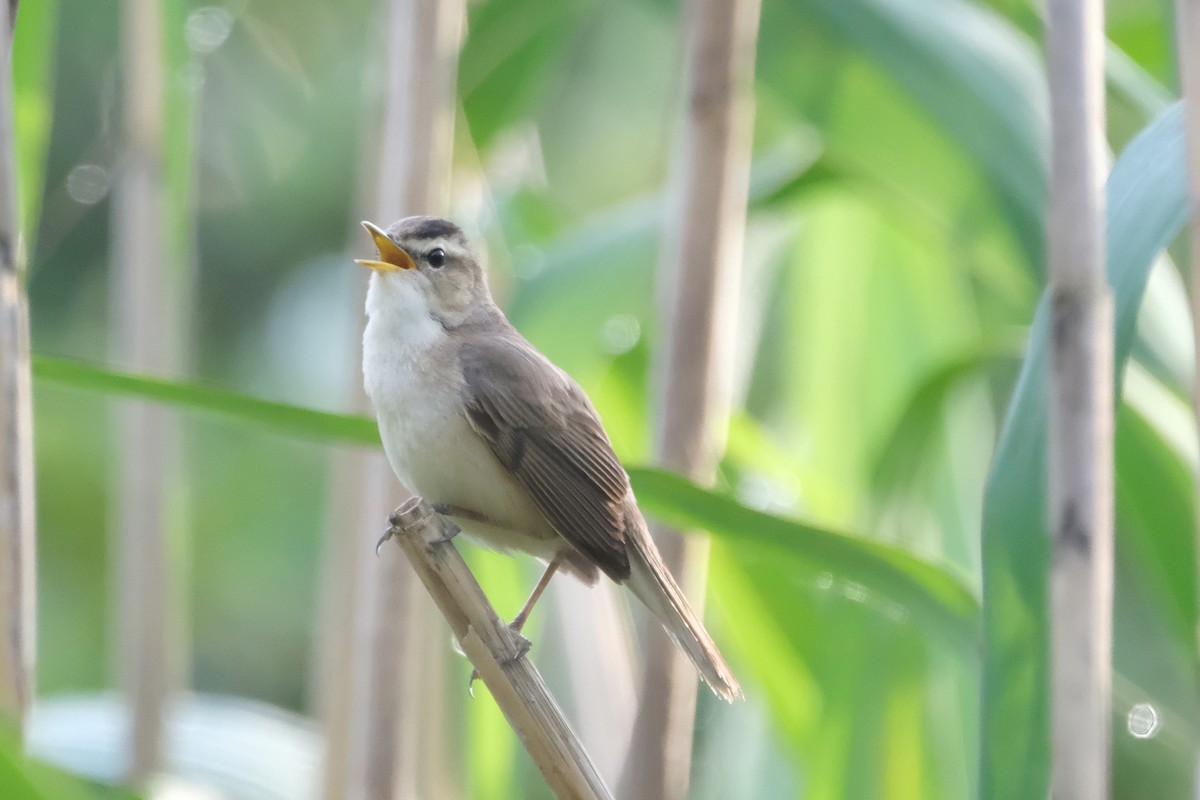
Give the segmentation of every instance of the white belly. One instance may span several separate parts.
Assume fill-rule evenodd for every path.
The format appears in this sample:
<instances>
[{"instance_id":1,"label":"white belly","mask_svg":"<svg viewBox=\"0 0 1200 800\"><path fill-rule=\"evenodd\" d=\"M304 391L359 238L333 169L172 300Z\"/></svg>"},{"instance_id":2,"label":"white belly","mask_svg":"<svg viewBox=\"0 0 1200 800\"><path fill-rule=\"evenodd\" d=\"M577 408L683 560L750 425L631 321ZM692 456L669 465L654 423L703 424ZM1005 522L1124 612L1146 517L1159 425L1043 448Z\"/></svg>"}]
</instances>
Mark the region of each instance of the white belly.
<instances>
[{"instance_id":1,"label":"white belly","mask_svg":"<svg viewBox=\"0 0 1200 800\"><path fill-rule=\"evenodd\" d=\"M399 480L430 503L455 506L485 517L495 524L484 524L462 517L454 519L467 534L494 548L522 550L546 559L563 545L522 487L503 468L486 443L471 427L463 409L461 380L453 381L457 371L437 357L437 338L447 335L441 330L427 332L434 344L419 348L399 347L395 338L381 336L372 319L364 337L364 375L366 387L374 405L387 458Z\"/></svg>"},{"instance_id":2,"label":"white belly","mask_svg":"<svg viewBox=\"0 0 1200 800\"><path fill-rule=\"evenodd\" d=\"M468 518L455 519L465 532L494 547L530 551L541 556L546 547L537 544L538 540L553 539L553 533L524 490L501 466L486 444L471 428L459 406L457 415L445 407L432 411L417 404L390 407L386 402L377 407L381 433L388 459L398 477L408 488L432 503L454 506L484 517L496 524L485 525Z\"/></svg>"}]
</instances>

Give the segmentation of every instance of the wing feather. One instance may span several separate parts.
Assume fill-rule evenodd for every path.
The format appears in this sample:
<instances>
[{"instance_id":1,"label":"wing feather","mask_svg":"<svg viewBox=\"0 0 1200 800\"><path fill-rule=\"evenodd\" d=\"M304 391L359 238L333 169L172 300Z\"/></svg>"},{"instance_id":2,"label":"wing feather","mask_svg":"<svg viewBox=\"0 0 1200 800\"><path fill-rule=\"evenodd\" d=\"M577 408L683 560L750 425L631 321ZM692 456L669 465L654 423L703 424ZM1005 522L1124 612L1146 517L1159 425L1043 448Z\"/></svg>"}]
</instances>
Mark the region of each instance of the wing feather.
<instances>
[{"instance_id":1,"label":"wing feather","mask_svg":"<svg viewBox=\"0 0 1200 800\"><path fill-rule=\"evenodd\" d=\"M500 461L529 493L536 506L559 535L617 581L628 578L631 570L625 547L625 505L629 487L628 478L616 457L596 413L584 393L572 379L549 362L514 332L513 336L465 344L458 355L467 390L466 417Z\"/></svg>"}]
</instances>

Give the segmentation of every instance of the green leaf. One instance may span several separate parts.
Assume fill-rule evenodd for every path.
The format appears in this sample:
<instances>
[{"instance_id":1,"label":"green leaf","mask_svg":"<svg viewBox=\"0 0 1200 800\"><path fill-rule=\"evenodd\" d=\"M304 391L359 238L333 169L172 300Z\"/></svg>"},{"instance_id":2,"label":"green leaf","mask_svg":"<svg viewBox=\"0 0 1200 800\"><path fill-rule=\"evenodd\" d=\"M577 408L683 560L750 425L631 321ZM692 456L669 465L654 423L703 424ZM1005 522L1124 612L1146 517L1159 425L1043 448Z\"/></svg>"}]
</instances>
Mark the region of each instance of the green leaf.
<instances>
[{"instance_id":1,"label":"green leaf","mask_svg":"<svg viewBox=\"0 0 1200 800\"><path fill-rule=\"evenodd\" d=\"M123 790L110 787L93 786L78 778L55 768L23 756L16 736L5 730L0 736L0 797L13 800L135 800L134 796Z\"/></svg>"},{"instance_id":2,"label":"green leaf","mask_svg":"<svg viewBox=\"0 0 1200 800\"><path fill-rule=\"evenodd\" d=\"M41 2L23 3L18 8L12 54L13 84L13 119L18 160L18 191L20 199L20 229L31 241L38 228L38 215L41 205L46 158L49 145L54 93L54 72L51 66L54 49L59 4L54 0L41 0Z\"/></svg>"},{"instance_id":3,"label":"green leaf","mask_svg":"<svg viewBox=\"0 0 1200 800\"><path fill-rule=\"evenodd\" d=\"M78 362L35 355L32 366L34 377L40 381L52 382L78 389L144 399L179 408L214 413L286 434L347 444L379 446L379 438L375 420L364 416L329 413L250 397L235 392L194 384L122 373Z\"/></svg>"},{"instance_id":4,"label":"green leaf","mask_svg":"<svg viewBox=\"0 0 1200 800\"><path fill-rule=\"evenodd\" d=\"M810 12L822 23L873 61L921 106L975 162L999 198L1033 268L1041 269L1043 245L1041 223L1045 202L1043 153L1048 136L1047 97L1037 52L1031 40L994 12L959 0L859 0L794 0L797 6Z\"/></svg>"},{"instance_id":5,"label":"green leaf","mask_svg":"<svg viewBox=\"0 0 1200 800\"><path fill-rule=\"evenodd\" d=\"M467 37L459 63L459 90L474 139L482 149L508 124L526 119L530 110L560 78L575 39L583 34L588 17L585 4L576 0L546 4L533 0L504 0L472 5Z\"/></svg>"},{"instance_id":6,"label":"green leaf","mask_svg":"<svg viewBox=\"0 0 1200 800\"><path fill-rule=\"evenodd\" d=\"M680 529L701 528L733 544L744 544L768 548L778 554L798 558L849 581L860 583L866 590L886 598L936 625L944 635L960 641L973 641L979 602L950 568L940 567L901 549L883 543L751 509L718 492L702 488L674 473L648 468L633 468L628 471L641 508L648 514Z\"/></svg>"},{"instance_id":7,"label":"green leaf","mask_svg":"<svg viewBox=\"0 0 1200 800\"><path fill-rule=\"evenodd\" d=\"M576 374L595 368L604 355L598 346L604 322L616 312L629 314L643 321L652 317L655 241L661 234L667 206L663 192L656 191L633 199L613 209L590 216L582 225L569 229L544 245L541 257L543 268L534 276L522 281L506 310L510 319L547 357ZM749 197L751 205L767 200L811 167L813 154L805 144L787 141L758 154L751 167ZM567 329L574 331L572 336L561 335Z\"/></svg>"},{"instance_id":8,"label":"green leaf","mask_svg":"<svg viewBox=\"0 0 1200 800\"><path fill-rule=\"evenodd\" d=\"M730 541L771 548L814 563L936 622L950 637L969 641L974 635L979 603L962 582L948 571L903 550L880 543L750 509L728 496L696 486L685 478L660 470L634 467L629 473L646 512L680 528L702 528ZM377 446L379 441L375 422L367 417L329 413L254 398L211 387L121 373L66 360L35 356L32 370L37 380L53 382L79 389L139 398L177 407L213 413L283 433L334 442Z\"/></svg>"},{"instance_id":9,"label":"green leaf","mask_svg":"<svg viewBox=\"0 0 1200 800\"><path fill-rule=\"evenodd\" d=\"M1113 776L1114 797L1191 797L1193 790L1197 730L1189 710L1197 708L1196 629L1197 617L1194 478L1182 455L1170 447L1153 425L1127 402L1118 409L1115 446L1116 479L1115 490L1117 531L1114 611ZM1136 704L1148 705L1161 717L1161 729L1151 738L1137 738L1127 733L1127 715ZM1137 687L1133 692L1121 690L1128 686Z\"/></svg>"},{"instance_id":10,"label":"green leaf","mask_svg":"<svg viewBox=\"0 0 1200 800\"><path fill-rule=\"evenodd\" d=\"M192 287L191 268L194 218L193 169L196 158L194 136L198 95L200 83L196 78L201 68L184 39L192 4L178 0L164 3L165 31L162 67L166 76L163 154L164 160L163 179L165 190L164 216L166 227L166 249L170 276L176 285L174 292L178 296L185 292L178 287Z\"/></svg>"},{"instance_id":11,"label":"green leaf","mask_svg":"<svg viewBox=\"0 0 1200 800\"><path fill-rule=\"evenodd\" d=\"M1047 598L1048 536L1045 519L1045 455L1046 443L1045 375L1048 356L1048 305L1044 298L1035 315L1029 348L999 441L985 496L983 528L984 629L981 776L982 798L1046 797L1048 772L1047 695ZM1153 258L1176 236L1186 216L1186 195L1182 106L1176 103L1135 138L1116 163L1107 184L1108 273L1115 300L1115 374L1119 383L1133 340L1136 317Z\"/></svg>"},{"instance_id":12,"label":"green leaf","mask_svg":"<svg viewBox=\"0 0 1200 800\"><path fill-rule=\"evenodd\" d=\"M912 464L921 460L923 454L934 440L941 425L944 405L953 392L967 382L1001 366L1013 363L1019 358L1019 351L1014 345L995 345L981 347L945 362L929 372L911 394L878 457L873 470L873 481L877 486L886 487L898 483L911 469Z\"/></svg>"},{"instance_id":13,"label":"green leaf","mask_svg":"<svg viewBox=\"0 0 1200 800\"><path fill-rule=\"evenodd\" d=\"M35 787L34 783L21 767L17 759L8 749L0 749L0 787L6 797L25 798L29 800L48 800L49 795Z\"/></svg>"}]
</instances>

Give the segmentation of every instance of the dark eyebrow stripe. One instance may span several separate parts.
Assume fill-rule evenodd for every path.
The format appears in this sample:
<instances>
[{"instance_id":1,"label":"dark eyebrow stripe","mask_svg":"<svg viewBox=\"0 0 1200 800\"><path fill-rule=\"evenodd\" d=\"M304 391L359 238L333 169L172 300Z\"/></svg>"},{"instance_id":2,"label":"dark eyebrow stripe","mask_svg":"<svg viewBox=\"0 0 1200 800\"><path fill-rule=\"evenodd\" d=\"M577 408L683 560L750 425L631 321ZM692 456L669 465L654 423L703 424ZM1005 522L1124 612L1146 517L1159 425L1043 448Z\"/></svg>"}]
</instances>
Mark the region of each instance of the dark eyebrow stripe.
<instances>
[{"instance_id":1,"label":"dark eyebrow stripe","mask_svg":"<svg viewBox=\"0 0 1200 800\"><path fill-rule=\"evenodd\" d=\"M440 219L428 219L421 222L413 228L410 232L406 232L405 238L409 239L424 240L451 236L462 237L461 230L454 223Z\"/></svg>"}]
</instances>

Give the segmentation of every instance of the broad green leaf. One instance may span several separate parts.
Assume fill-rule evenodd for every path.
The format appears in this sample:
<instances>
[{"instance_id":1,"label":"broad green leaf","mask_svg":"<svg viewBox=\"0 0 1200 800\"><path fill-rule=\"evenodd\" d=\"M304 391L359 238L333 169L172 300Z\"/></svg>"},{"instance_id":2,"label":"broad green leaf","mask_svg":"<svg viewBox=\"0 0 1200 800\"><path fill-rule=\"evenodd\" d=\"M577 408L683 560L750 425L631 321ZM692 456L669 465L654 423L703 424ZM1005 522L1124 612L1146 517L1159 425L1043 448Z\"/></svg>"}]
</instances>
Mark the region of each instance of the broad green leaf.
<instances>
[{"instance_id":1,"label":"broad green leaf","mask_svg":"<svg viewBox=\"0 0 1200 800\"><path fill-rule=\"evenodd\" d=\"M8 800L135 800L134 796L117 788L95 786L53 767L33 760L21 754L21 748L15 737L6 732L0 738L0 796Z\"/></svg>"},{"instance_id":2,"label":"broad green leaf","mask_svg":"<svg viewBox=\"0 0 1200 800\"><path fill-rule=\"evenodd\" d=\"M1196 623L1197 618L1194 477L1184 460L1143 416L1126 402L1118 411L1115 444L1116 482L1115 489L1117 532L1114 614L1113 767L1114 798L1166 797L1192 797L1198 732L1190 710L1197 708ZM1133 736L1127 718L1136 707L1159 716L1159 725L1153 736Z\"/></svg>"},{"instance_id":3,"label":"broad green leaf","mask_svg":"<svg viewBox=\"0 0 1200 800\"><path fill-rule=\"evenodd\" d=\"M1044 145L1048 137L1047 98L1034 43L994 12L960 0L792 0L872 60L904 90L969 154L995 191L1034 269L1040 269L1043 247L1041 222L1044 208Z\"/></svg>"},{"instance_id":4,"label":"broad green leaf","mask_svg":"<svg viewBox=\"0 0 1200 800\"><path fill-rule=\"evenodd\" d=\"M628 471L641 506L648 513L679 529L702 528L730 543L763 547L807 562L847 580L860 582L865 588L938 625L940 632L960 641L973 641L978 604L976 598L950 570L930 563L900 548L751 509L716 491L702 489L681 476L657 469L635 468Z\"/></svg>"},{"instance_id":5,"label":"broad green leaf","mask_svg":"<svg viewBox=\"0 0 1200 800\"><path fill-rule=\"evenodd\" d=\"M794 762L804 793L758 795L762 797L800 796L814 800L906 797L955 800L969 795L969 778L958 764L969 763L972 699L962 691L976 688L962 668L964 648L933 646L929 619L909 615L842 575L812 568L803 560L787 558L766 548L717 541L712 562L712 592L722 625L714 631L752 694L764 702L794 756Z\"/></svg>"},{"instance_id":6,"label":"broad green leaf","mask_svg":"<svg viewBox=\"0 0 1200 800\"><path fill-rule=\"evenodd\" d=\"M1115 36L1117 25L1109 25L1104 62L1105 74L1109 92L1110 128L1114 101L1126 103L1142 117L1142 123L1165 110L1172 101L1172 97L1162 84L1122 47ZM987 0L986 4L1002 15L1031 39L1041 39L1044 26L1044 5L1026 0ZM1159 47L1162 43L1158 28L1150 26L1154 33L1150 38ZM1122 16L1128 17L1133 8L1132 4L1124 8ZM1147 20L1142 20L1134 26L1145 31ZM1143 14L1148 4L1143 4L1137 13Z\"/></svg>"},{"instance_id":7,"label":"broad green leaf","mask_svg":"<svg viewBox=\"0 0 1200 800\"><path fill-rule=\"evenodd\" d=\"M950 360L932 370L916 388L905 405L876 462L873 472L873 479L877 485L886 487L897 483L916 461L920 460L923 452L935 438L946 399L966 382L1003 365L1013 363L1020 357L1017 348L1010 345L998 345L979 348Z\"/></svg>"},{"instance_id":8,"label":"broad green leaf","mask_svg":"<svg viewBox=\"0 0 1200 800\"><path fill-rule=\"evenodd\" d=\"M1047 706L1047 597L1048 539L1045 516L1045 374L1048 355L1048 306L1044 298L1035 315L1028 352L1002 431L985 498L983 530L984 566L984 622L981 795L986 798L1044 797L1048 773ZM1107 185L1108 274L1115 300L1115 374L1120 377L1133 340L1136 317L1152 261L1181 229L1187 208L1181 106L1177 104L1158 118L1130 143L1115 165Z\"/></svg>"},{"instance_id":9,"label":"broad green leaf","mask_svg":"<svg viewBox=\"0 0 1200 800\"><path fill-rule=\"evenodd\" d=\"M54 72L50 60L54 53L58 8L57 0L43 0L19 4L12 53L13 85L13 120L17 150L20 229L31 241L38 228L38 217L41 207L45 168L52 119Z\"/></svg>"},{"instance_id":10,"label":"broad green leaf","mask_svg":"<svg viewBox=\"0 0 1200 800\"><path fill-rule=\"evenodd\" d=\"M507 124L525 120L530 109L553 84L568 58L572 41L583 34L586 4L577 0L547 4L531 0L503 0L472 5L467 39L464 45L459 67L459 91L476 145L484 149Z\"/></svg>"},{"instance_id":11,"label":"broad green leaf","mask_svg":"<svg viewBox=\"0 0 1200 800\"><path fill-rule=\"evenodd\" d=\"M521 256L538 262L536 271L521 281L506 310L513 323L554 362L562 365L584 381L608 359L602 348L602 327L615 314L627 314L643 322L643 329L651 331L653 290L658 244L666 214L667 199L661 191L635 198L609 211L592 215L582 224L567 230L532 254ZM767 202L786 185L794 183L811 168L814 153L805 142L784 142L757 155L751 167L749 203Z\"/></svg>"},{"instance_id":12,"label":"broad green leaf","mask_svg":"<svg viewBox=\"0 0 1200 800\"><path fill-rule=\"evenodd\" d=\"M658 469L631 468L630 477L647 512L681 528L702 528L731 541L763 546L815 563L936 622L952 639L969 640L974 634L978 603L961 581L949 572L899 548L750 509L715 491L703 489L684 478ZM137 397L186 409L216 413L280 432L347 444L378 445L375 421L365 417L324 412L252 398L226 390L108 371L102 368L37 355L33 369L35 378L86 390Z\"/></svg>"},{"instance_id":13,"label":"broad green leaf","mask_svg":"<svg viewBox=\"0 0 1200 800\"><path fill-rule=\"evenodd\" d=\"M33 780L25 773L14 754L6 748L0 751L0 789L4 792L6 797L13 797L26 798L30 800L49 800L49 795L35 786ZM16 751L17 747L13 747L11 751Z\"/></svg>"},{"instance_id":14,"label":"broad green leaf","mask_svg":"<svg viewBox=\"0 0 1200 800\"><path fill-rule=\"evenodd\" d=\"M74 388L116 395L137 397L184 409L215 413L286 434L349 444L378 446L379 440L376 423L368 417L323 412L282 403L261 400L222 389L119 372L78 362L41 356L33 356L33 375L38 380L66 385Z\"/></svg>"}]
</instances>

